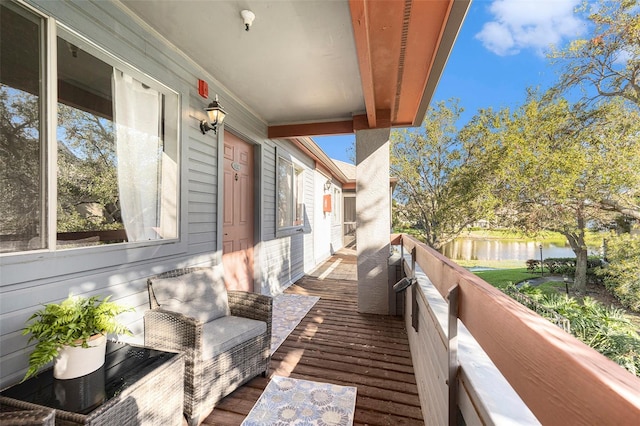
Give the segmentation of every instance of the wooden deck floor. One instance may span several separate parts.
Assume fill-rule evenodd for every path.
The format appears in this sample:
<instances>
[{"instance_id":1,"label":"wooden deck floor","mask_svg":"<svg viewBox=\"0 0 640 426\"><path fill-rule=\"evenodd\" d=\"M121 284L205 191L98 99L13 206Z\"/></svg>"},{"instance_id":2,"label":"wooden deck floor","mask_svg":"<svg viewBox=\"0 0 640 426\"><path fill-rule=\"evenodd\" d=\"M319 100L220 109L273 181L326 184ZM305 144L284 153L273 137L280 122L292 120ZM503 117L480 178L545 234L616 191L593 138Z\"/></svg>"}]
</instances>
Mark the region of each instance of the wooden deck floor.
<instances>
[{"instance_id":1,"label":"wooden deck floor","mask_svg":"<svg viewBox=\"0 0 640 426\"><path fill-rule=\"evenodd\" d=\"M319 273L323 278L306 276L288 289L287 293L314 295L322 297L272 357L270 374L357 387L357 396L354 424L383 425L423 425L423 421L406 333L401 318L357 313L357 281L331 279L331 274ZM268 378L258 377L222 400L203 424L208 425L239 425L248 414L268 382ZM343 267L354 261L347 256L338 257Z\"/></svg>"}]
</instances>

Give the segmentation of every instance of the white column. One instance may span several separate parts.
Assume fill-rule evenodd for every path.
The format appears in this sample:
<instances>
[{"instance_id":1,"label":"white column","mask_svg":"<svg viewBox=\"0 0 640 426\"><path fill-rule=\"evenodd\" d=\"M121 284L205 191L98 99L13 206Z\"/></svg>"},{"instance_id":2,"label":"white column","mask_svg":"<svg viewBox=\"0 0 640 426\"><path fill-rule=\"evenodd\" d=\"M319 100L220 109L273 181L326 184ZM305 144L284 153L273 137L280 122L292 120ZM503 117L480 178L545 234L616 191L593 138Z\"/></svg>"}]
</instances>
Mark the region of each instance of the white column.
<instances>
[{"instance_id":1,"label":"white column","mask_svg":"<svg viewBox=\"0 0 640 426\"><path fill-rule=\"evenodd\" d=\"M356 230L358 286L358 312L389 315L388 262L390 250L390 222L389 171L389 141L390 129L361 130L356 132L356 206L357 226Z\"/></svg>"}]
</instances>

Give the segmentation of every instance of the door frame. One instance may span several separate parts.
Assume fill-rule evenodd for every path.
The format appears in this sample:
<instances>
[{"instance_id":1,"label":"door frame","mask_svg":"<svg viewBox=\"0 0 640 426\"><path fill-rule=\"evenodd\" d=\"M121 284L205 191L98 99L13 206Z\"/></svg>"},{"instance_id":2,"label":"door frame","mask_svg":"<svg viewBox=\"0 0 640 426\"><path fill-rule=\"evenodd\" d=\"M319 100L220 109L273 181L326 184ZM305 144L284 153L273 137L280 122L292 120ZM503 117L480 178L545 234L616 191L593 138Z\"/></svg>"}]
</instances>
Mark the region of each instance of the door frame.
<instances>
[{"instance_id":1,"label":"door frame","mask_svg":"<svg viewBox=\"0 0 640 426\"><path fill-rule=\"evenodd\" d=\"M254 260L253 271L253 291L258 294L262 294L262 275L260 257L260 253L262 230L262 224L260 218L262 215L262 171L263 167L262 156L262 145L256 142L233 128L227 128L226 124L218 128L216 136L217 144L217 189L216 228L216 242L215 261L217 265L222 265L223 226L223 222L222 218L224 205L224 158L224 133L227 131L252 146L254 160L253 183L253 188L254 208L252 213L254 225L253 246L253 256Z\"/></svg>"}]
</instances>

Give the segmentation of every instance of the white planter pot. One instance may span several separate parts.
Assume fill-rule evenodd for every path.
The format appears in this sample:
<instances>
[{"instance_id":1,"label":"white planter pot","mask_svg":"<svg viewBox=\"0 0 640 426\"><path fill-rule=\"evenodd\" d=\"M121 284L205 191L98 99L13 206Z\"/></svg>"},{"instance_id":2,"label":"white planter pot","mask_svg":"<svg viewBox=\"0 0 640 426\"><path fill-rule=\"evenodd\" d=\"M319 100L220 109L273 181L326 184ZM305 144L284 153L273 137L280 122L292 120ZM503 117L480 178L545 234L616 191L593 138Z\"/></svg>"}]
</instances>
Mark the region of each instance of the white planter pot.
<instances>
[{"instance_id":1,"label":"white planter pot","mask_svg":"<svg viewBox=\"0 0 640 426\"><path fill-rule=\"evenodd\" d=\"M66 346L59 350L59 354L54 363L54 369L53 374L56 379L71 379L83 376L95 371L101 367L105 362L106 344L107 339L105 335L95 335L88 342L89 348Z\"/></svg>"}]
</instances>

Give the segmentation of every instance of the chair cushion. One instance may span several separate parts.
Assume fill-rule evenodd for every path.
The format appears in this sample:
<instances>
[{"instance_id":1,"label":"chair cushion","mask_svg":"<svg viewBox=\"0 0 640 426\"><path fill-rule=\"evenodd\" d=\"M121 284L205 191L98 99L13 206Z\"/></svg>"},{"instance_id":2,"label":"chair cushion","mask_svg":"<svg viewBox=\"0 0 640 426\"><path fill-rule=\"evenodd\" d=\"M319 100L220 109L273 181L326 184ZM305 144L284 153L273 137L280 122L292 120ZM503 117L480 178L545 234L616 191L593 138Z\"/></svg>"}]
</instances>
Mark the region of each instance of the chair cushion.
<instances>
[{"instance_id":1,"label":"chair cushion","mask_svg":"<svg viewBox=\"0 0 640 426\"><path fill-rule=\"evenodd\" d=\"M267 326L265 322L242 317L230 316L225 316L204 324L202 332L203 342L202 356L204 360L210 359L219 354L227 351L239 344L256 337L266 332Z\"/></svg>"},{"instance_id":2,"label":"chair cushion","mask_svg":"<svg viewBox=\"0 0 640 426\"><path fill-rule=\"evenodd\" d=\"M221 317L230 315L227 291L221 274L213 268L207 268L176 277L157 279L153 280L153 291L162 309L180 313L204 322L211 321Z\"/></svg>"}]
</instances>

